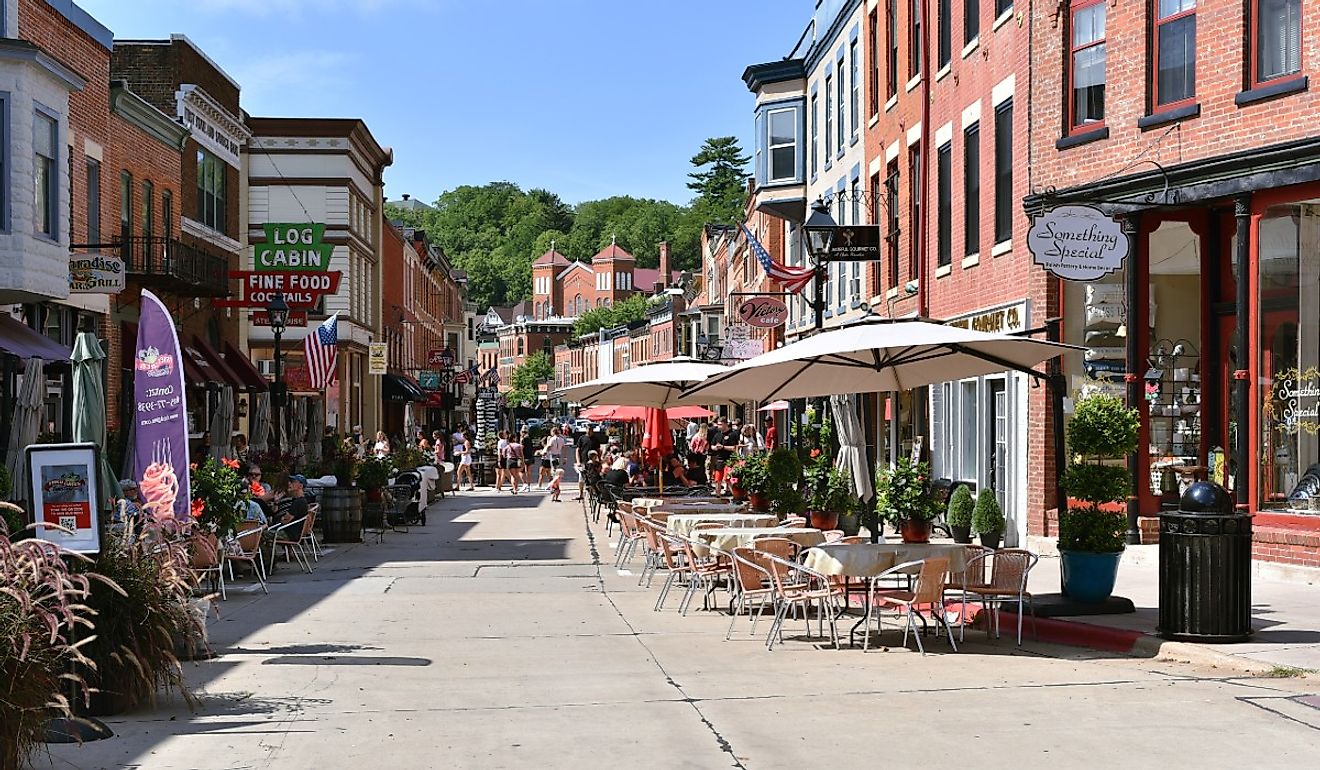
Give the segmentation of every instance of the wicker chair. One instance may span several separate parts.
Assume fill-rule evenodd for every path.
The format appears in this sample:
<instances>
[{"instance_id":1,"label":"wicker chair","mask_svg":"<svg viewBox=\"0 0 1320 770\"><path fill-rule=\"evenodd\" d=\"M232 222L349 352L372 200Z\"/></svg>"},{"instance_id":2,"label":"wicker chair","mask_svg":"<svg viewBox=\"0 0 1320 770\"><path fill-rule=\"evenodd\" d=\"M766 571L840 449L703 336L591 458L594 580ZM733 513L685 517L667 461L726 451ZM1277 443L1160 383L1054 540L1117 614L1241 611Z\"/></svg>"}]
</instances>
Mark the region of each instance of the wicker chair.
<instances>
[{"instance_id":1,"label":"wicker chair","mask_svg":"<svg viewBox=\"0 0 1320 770\"><path fill-rule=\"evenodd\" d=\"M762 555L769 572L776 606L776 614L767 638L767 650L773 649L775 639L782 641L782 629L788 615L800 607L807 627L807 635L811 634L810 619L805 610L816 603L821 628L820 635L824 636L824 625L828 622L832 641L836 650L840 647L836 621L839 614L839 602L842 592L830 583L826 576L797 563L767 553Z\"/></svg>"},{"instance_id":2,"label":"wicker chair","mask_svg":"<svg viewBox=\"0 0 1320 770\"><path fill-rule=\"evenodd\" d=\"M1029 573L1039 560L1038 555L1023 549L1001 549L975 558L981 569L980 576L984 583L966 582L963 589L964 605L969 596L981 603L983 610L990 608L989 621L996 639L1000 636L1000 608L1004 602L1017 603L1017 644L1021 646L1024 608L1030 607L1033 623L1033 633L1036 633L1033 595L1027 590ZM992 557L992 565L988 581L984 580L984 560ZM968 573L975 579L977 569L969 562Z\"/></svg>"},{"instance_id":3,"label":"wicker chair","mask_svg":"<svg viewBox=\"0 0 1320 770\"><path fill-rule=\"evenodd\" d=\"M877 629L882 631L879 610L884 607L892 607L905 619L903 645L906 646L909 631L913 631L919 650L924 657L925 652L920 633L915 624L923 611L929 612L937 623L936 631L940 625L945 627L953 650L957 652L957 645L944 613L944 594L950 560L946 558L933 558L922 561L909 562L895 566L872 579L872 584L892 574L906 574L916 567L920 569L914 589L910 590L889 589L877 591L873 589L864 627L868 630L864 642L864 651L869 649L869 625L872 612L877 614Z\"/></svg>"},{"instance_id":4,"label":"wicker chair","mask_svg":"<svg viewBox=\"0 0 1320 770\"><path fill-rule=\"evenodd\" d=\"M739 614L746 607L751 619L751 627L749 633L754 636L757 622L767 602L773 605L774 591L769 570L764 565L764 560L759 552L749 547L736 547L731 551L733 587L735 594L730 623L726 633L726 640L731 639L731 634ZM755 610L751 605L752 600L756 601Z\"/></svg>"}]
</instances>

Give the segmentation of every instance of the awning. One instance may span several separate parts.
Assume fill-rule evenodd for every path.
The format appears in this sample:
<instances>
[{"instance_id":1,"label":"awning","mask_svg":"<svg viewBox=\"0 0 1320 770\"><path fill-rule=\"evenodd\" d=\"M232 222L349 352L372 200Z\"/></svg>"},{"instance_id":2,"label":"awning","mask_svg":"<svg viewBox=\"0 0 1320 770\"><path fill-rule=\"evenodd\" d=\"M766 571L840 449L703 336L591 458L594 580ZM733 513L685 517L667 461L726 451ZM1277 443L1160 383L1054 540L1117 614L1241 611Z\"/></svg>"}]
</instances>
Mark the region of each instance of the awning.
<instances>
[{"instance_id":1,"label":"awning","mask_svg":"<svg viewBox=\"0 0 1320 770\"><path fill-rule=\"evenodd\" d=\"M195 336L193 340L193 346L221 377L221 383L231 385L237 391L245 390L246 384L226 363L222 355L202 339Z\"/></svg>"},{"instance_id":2,"label":"awning","mask_svg":"<svg viewBox=\"0 0 1320 770\"><path fill-rule=\"evenodd\" d=\"M7 313L0 313L0 351L26 359L34 357L43 359L50 362L67 361L71 358L72 347L64 346L28 327Z\"/></svg>"},{"instance_id":3,"label":"awning","mask_svg":"<svg viewBox=\"0 0 1320 770\"><path fill-rule=\"evenodd\" d=\"M382 375L383 385L383 396L385 400L401 402L412 401L425 401L427 397L425 393L418 387L409 382L406 378L389 373Z\"/></svg>"},{"instance_id":4,"label":"awning","mask_svg":"<svg viewBox=\"0 0 1320 770\"><path fill-rule=\"evenodd\" d=\"M269 384L252 363L249 357L241 352L227 341L224 346L224 360L231 370L243 381L246 389L251 392L266 392L269 388Z\"/></svg>"},{"instance_id":5,"label":"awning","mask_svg":"<svg viewBox=\"0 0 1320 770\"><path fill-rule=\"evenodd\" d=\"M209 383L224 384L228 382L216 367L212 365L195 345L189 344L181 344L186 385L204 387Z\"/></svg>"},{"instance_id":6,"label":"awning","mask_svg":"<svg viewBox=\"0 0 1320 770\"><path fill-rule=\"evenodd\" d=\"M438 391L430 391L425 402L425 408L445 408L446 404L445 393Z\"/></svg>"}]
</instances>

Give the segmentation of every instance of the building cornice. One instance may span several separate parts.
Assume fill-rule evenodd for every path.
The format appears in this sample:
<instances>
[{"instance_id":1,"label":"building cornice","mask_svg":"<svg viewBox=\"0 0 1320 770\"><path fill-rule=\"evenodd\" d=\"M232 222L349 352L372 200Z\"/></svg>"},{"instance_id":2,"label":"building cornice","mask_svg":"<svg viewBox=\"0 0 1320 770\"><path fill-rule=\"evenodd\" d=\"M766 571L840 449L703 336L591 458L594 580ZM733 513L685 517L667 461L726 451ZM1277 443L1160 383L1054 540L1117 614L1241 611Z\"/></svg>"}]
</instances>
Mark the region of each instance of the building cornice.
<instances>
[{"instance_id":1,"label":"building cornice","mask_svg":"<svg viewBox=\"0 0 1320 770\"><path fill-rule=\"evenodd\" d=\"M35 65L62 82L69 91L82 91L88 83L73 70L52 57L39 47L25 40L0 38L0 59L30 63Z\"/></svg>"},{"instance_id":2,"label":"building cornice","mask_svg":"<svg viewBox=\"0 0 1320 770\"><path fill-rule=\"evenodd\" d=\"M192 130L192 137L227 163L237 169L241 168L240 153L253 134L238 117L232 114L199 86L194 84L182 84L176 93L177 115L184 126Z\"/></svg>"},{"instance_id":3,"label":"building cornice","mask_svg":"<svg viewBox=\"0 0 1320 770\"><path fill-rule=\"evenodd\" d=\"M796 80L804 80L806 76L805 59L786 59L773 62L753 65L746 68L742 77L749 90L754 93L758 92L766 86L771 84Z\"/></svg>"},{"instance_id":4,"label":"building cornice","mask_svg":"<svg viewBox=\"0 0 1320 770\"><path fill-rule=\"evenodd\" d=\"M111 111L128 121L165 145L175 150L181 150L191 131L153 106L144 99L129 89L124 81L112 81L110 92Z\"/></svg>"}]
</instances>

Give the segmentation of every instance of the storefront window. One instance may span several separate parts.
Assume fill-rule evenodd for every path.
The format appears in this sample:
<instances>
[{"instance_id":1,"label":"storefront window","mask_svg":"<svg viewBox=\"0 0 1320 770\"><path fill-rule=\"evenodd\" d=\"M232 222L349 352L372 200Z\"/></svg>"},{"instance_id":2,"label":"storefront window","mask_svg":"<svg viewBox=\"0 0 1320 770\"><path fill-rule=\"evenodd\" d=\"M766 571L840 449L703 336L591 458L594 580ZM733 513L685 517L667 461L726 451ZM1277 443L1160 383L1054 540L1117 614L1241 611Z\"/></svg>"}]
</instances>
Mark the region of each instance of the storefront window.
<instances>
[{"instance_id":1,"label":"storefront window","mask_svg":"<svg viewBox=\"0 0 1320 770\"><path fill-rule=\"evenodd\" d=\"M1320 510L1320 420L1317 414L1320 403L1320 205L1305 203L1270 208L1259 225L1259 312L1258 344L1262 394L1260 465L1260 507Z\"/></svg>"}]
</instances>

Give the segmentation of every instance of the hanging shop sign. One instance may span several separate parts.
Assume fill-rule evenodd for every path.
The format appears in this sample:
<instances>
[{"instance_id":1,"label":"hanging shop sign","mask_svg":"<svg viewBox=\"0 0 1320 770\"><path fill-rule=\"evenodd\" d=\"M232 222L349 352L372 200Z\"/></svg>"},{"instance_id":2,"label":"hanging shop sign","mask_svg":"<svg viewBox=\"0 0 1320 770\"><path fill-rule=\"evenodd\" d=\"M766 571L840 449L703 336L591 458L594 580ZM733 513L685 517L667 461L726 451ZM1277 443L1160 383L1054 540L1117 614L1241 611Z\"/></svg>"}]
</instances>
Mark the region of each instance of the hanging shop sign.
<instances>
[{"instance_id":1,"label":"hanging shop sign","mask_svg":"<svg viewBox=\"0 0 1320 770\"><path fill-rule=\"evenodd\" d=\"M329 270L334 245L323 242L326 225L317 223L264 223L266 242L254 245L254 265L257 271L286 271L290 270L314 272L323 272Z\"/></svg>"},{"instance_id":2,"label":"hanging shop sign","mask_svg":"<svg viewBox=\"0 0 1320 770\"><path fill-rule=\"evenodd\" d=\"M68 551L86 554L100 553L100 538L99 505L94 503L99 487L98 471L100 467L99 448L93 443L32 445L26 448L30 485L29 498L32 502L35 522L50 525L37 528L35 537L55 544Z\"/></svg>"},{"instance_id":3,"label":"hanging shop sign","mask_svg":"<svg viewBox=\"0 0 1320 770\"><path fill-rule=\"evenodd\" d=\"M383 375L387 373L388 369L388 347L386 343L370 343L368 353L368 373L372 375Z\"/></svg>"},{"instance_id":4,"label":"hanging shop sign","mask_svg":"<svg viewBox=\"0 0 1320 770\"><path fill-rule=\"evenodd\" d=\"M240 281L239 299L214 300L212 306L257 309L266 309L277 294L282 294L290 308L312 309L325 297L338 292L342 271L315 273L296 271L231 271L229 277Z\"/></svg>"},{"instance_id":5,"label":"hanging shop sign","mask_svg":"<svg viewBox=\"0 0 1320 770\"><path fill-rule=\"evenodd\" d=\"M750 359L765 352L763 340L750 338L750 328L747 324L733 323L726 326L726 333L727 337L722 349L721 360L733 360L738 361Z\"/></svg>"},{"instance_id":6,"label":"hanging shop sign","mask_svg":"<svg viewBox=\"0 0 1320 770\"><path fill-rule=\"evenodd\" d=\"M310 369L305 366L288 366L282 373L283 379L288 390L295 393L319 393L319 389L313 387Z\"/></svg>"},{"instance_id":7,"label":"hanging shop sign","mask_svg":"<svg viewBox=\"0 0 1320 770\"><path fill-rule=\"evenodd\" d=\"M287 327L306 327L308 320L308 314L306 310L295 310L288 313L285 325ZM250 314L250 324L255 327L267 327L271 326L269 312L261 309Z\"/></svg>"},{"instance_id":8,"label":"hanging shop sign","mask_svg":"<svg viewBox=\"0 0 1320 770\"><path fill-rule=\"evenodd\" d=\"M838 227L835 231L833 241L827 254L821 261L832 262L875 261L880 259L880 250L881 238L879 225L850 225Z\"/></svg>"},{"instance_id":9,"label":"hanging shop sign","mask_svg":"<svg viewBox=\"0 0 1320 770\"><path fill-rule=\"evenodd\" d=\"M105 255L78 255L71 258L69 275L70 293L84 293L115 294L123 291L126 286L126 273L124 260L118 257Z\"/></svg>"},{"instance_id":10,"label":"hanging shop sign","mask_svg":"<svg viewBox=\"0 0 1320 770\"><path fill-rule=\"evenodd\" d=\"M434 391L441 389L443 379L441 373L436 371L421 371L418 376L418 381L422 389Z\"/></svg>"},{"instance_id":11,"label":"hanging shop sign","mask_svg":"<svg viewBox=\"0 0 1320 770\"><path fill-rule=\"evenodd\" d=\"M190 517L190 489L188 415L182 357L174 320L162 302L148 290L143 290L133 367L133 383L135 403L134 477L139 483L143 514L155 520L175 519L186 522Z\"/></svg>"},{"instance_id":12,"label":"hanging shop sign","mask_svg":"<svg viewBox=\"0 0 1320 770\"><path fill-rule=\"evenodd\" d=\"M432 349L428 351L427 365L432 367L447 368L453 366L454 356L452 349L446 347L441 349Z\"/></svg>"},{"instance_id":13,"label":"hanging shop sign","mask_svg":"<svg viewBox=\"0 0 1320 770\"><path fill-rule=\"evenodd\" d=\"M780 299L776 297L765 296L745 298L737 308L738 316L743 323L760 328L774 328L784 324L787 319L788 313L787 305Z\"/></svg>"},{"instance_id":14,"label":"hanging shop sign","mask_svg":"<svg viewBox=\"0 0 1320 770\"><path fill-rule=\"evenodd\" d=\"M1029 231L1027 243L1034 262L1059 278L1075 281L1095 281L1121 268L1129 250L1129 241L1120 223L1100 210L1089 206L1068 205L1051 209L1036 217Z\"/></svg>"}]
</instances>

